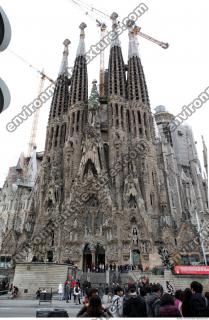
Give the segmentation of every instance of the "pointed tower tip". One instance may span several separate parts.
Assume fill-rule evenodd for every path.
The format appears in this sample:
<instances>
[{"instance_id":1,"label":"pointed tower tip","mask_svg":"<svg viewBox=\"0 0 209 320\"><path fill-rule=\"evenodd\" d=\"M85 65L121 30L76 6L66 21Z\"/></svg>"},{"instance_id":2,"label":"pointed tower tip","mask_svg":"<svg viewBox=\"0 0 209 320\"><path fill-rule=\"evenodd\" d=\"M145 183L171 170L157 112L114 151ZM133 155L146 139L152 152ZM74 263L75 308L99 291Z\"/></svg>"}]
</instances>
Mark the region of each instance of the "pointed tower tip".
<instances>
[{"instance_id":1,"label":"pointed tower tip","mask_svg":"<svg viewBox=\"0 0 209 320\"><path fill-rule=\"evenodd\" d=\"M128 55L128 59L132 58L134 56L139 57L138 44L137 34L139 34L140 29L139 27L135 25L135 21L131 19L129 19L126 24L129 31L128 36L129 34L129 44Z\"/></svg>"},{"instance_id":2,"label":"pointed tower tip","mask_svg":"<svg viewBox=\"0 0 209 320\"><path fill-rule=\"evenodd\" d=\"M78 47L76 55L76 57L80 56L84 56L85 54L85 41L84 43L85 34L84 30L87 26L86 23L82 22L79 26L80 30L81 30L80 34L80 38Z\"/></svg>"},{"instance_id":3,"label":"pointed tower tip","mask_svg":"<svg viewBox=\"0 0 209 320\"><path fill-rule=\"evenodd\" d=\"M65 39L63 43L65 47L68 47L71 42L69 39Z\"/></svg>"},{"instance_id":4,"label":"pointed tower tip","mask_svg":"<svg viewBox=\"0 0 209 320\"><path fill-rule=\"evenodd\" d=\"M115 12L114 12L110 15L110 19L114 21L116 21L117 17L118 19L118 14Z\"/></svg>"},{"instance_id":5,"label":"pointed tower tip","mask_svg":"<svg viewBox=\"0 0 209 320\"><path fill-rule=\"evenodd\" d=\"M86 23L84 22L82 22L79 26L80 29L83 30L87 27Z\"/></svg>"},{"instance_id":6,"label":"pointed tower tip","mask_svg":"<svg viewBox=\"0 0 209 320\"><path fill-rule=\"evenodd\" d=\"M112 31L114 35L114 37L112 37L111 48L115 46L119 46L120 47L121 45L117 31L117 28L119 24L118 20L117 22L118 14L115 12L114 12L110 15L110 19L112 20Z\"/></svg>"},{"instance_id":7,"label":"pointed tower tip","mask_svg":"<svg viewBox=\"0 0 209 320\"><path fill-rule=\"evenodd\" d=\"M69 52L68 47L71 42L69 39L65 39L63 43L64 45L63 57L62 60L60 68L59 75L58 73L59 76L64 74L67 75L68 73L68 56Z\"/></svg>"}]
</instances>

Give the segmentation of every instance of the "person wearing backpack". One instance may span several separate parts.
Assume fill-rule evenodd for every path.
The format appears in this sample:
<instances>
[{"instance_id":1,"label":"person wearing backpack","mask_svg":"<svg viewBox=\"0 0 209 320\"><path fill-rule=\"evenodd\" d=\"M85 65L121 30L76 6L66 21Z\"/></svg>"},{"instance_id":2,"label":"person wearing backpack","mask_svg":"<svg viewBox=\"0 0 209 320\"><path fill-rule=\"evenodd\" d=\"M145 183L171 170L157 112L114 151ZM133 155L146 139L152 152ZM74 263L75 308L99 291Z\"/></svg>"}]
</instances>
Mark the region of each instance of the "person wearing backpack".
<instances>
[{"instance_id":1,"label":"person wearing backpack","mask_svg":"<svg viewBox=\"0 0 209 320\"><path fill-rule=\"evenodd\" d=\"M147 317L146 304L145 300L141 296L137 294L137 289L135 285L133 284L129 286L128 290L128 294L123 303L123 317Z\"/></svg>"},{"instance_id":2,"label":"person wearing backpack","mask_svg":"<svg viewBox=\"0 0 209 320\"><path fill-rule=\"evenodd\" d=\"M158 317L159 315L159 311L161 300L162 290L162 286L161 288L160 284L153 284L152 287L152 292L146 296L146 300L147 316L150 317Z\"/></svg>"},{"instance_id":3,"label":"person wearing backpack","mask_svg":"<svg viewBox=\"0 0 209 320\"><path fill-rule=\"evenodd\" d=\"M81 293L80 286L79 288L78 283L74 288L75 303L77 306L79 302L79 304L81 304L80 297Z\"/></svg>"},{"instance_id":4,"label":"person wearing backpack","mask_svg":"<svg viewBox=\"0 0 209 320\"><path fill-rule=\"evenodd\" d=\"M123 313L123 301L124 291L122 287L117 286L114 290L114 295L111 300L111 304L109 308L108 308L111 313L113 317L121 317Z\"/></svg>"},{"instance_id":5,"label":"person wearing backpack","mask_svg":"<svg viewBox=\"0 0 209 320\"><path fill-rule=\"evenodd\" d=\"M196 281L193 281L190 286L191 288L192 294L193 294L190 301L191 315L193 317L208 317L209 315L209 311L207 307L207 303L206 299L203 295L203 288L202 284Z\"/></svg>"}]
</instances>

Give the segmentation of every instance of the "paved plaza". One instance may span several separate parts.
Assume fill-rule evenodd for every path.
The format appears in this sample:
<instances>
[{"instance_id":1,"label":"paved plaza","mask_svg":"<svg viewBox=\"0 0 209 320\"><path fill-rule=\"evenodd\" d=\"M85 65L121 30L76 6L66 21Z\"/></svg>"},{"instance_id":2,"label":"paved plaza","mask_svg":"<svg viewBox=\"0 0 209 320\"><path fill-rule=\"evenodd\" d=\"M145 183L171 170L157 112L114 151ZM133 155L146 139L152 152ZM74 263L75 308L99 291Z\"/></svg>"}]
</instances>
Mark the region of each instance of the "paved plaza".
<instances>
[{"instance_id":1,"label":"paved plaza","mask_svg":"<svg viewBox=\"0 0 209 320\"><path fill-rule=\"evenodd\" d=\"M19 299L15 300L7 299L4 297L0 296L0 317L35 317L36 315L36 310L46 308L61 308L67 310L69 317L75 317L82 305L75 305L73 301L71 300L68 304L64 301L59 301L59 300L55 298L52 300L52 304L48 303L41 303L40 307L39 305L39 301L35 299L25 300Z\"/></svg>"}]
</instances>

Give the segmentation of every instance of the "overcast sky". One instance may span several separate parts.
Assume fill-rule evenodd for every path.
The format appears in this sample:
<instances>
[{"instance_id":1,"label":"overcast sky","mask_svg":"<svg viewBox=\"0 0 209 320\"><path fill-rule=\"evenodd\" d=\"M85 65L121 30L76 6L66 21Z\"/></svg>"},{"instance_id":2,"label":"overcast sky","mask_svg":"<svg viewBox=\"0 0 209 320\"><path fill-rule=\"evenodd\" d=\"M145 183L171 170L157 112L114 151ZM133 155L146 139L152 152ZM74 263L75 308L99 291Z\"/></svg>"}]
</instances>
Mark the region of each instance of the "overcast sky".
<instances>
[{"instance_id":1,"label":"overcast sky","mask_svg":"<svg viewBox=\"0 0 209 320\"><path fill-rule=\"evenodd\" d=\"M193 1L189 0L144 0L149 9L140 19L137 23L142 29L141 31L170 44L169 49L165 50L145 39L139 38L140 53L149 91L152 110L158 105L165 105L168 110L174 114L178 114L184 105L188 105L209 85L208 76L208 61L209 53L208 30L208 20L209 4L208 0ZM87 23L86 34L86 49L99 40L99 31L94 20L70 0L2 0L1 5L9 17L12 27L12 39L9 49L18 54L35 66L40 69L44 68L46 74L55 80L62 60L63 40L68 38L72 41L69 50L69 65L72 67L78 43L79 33L78 25L83 21ZM31 103L37 96L40 78L36 72L25 64L8 50L0 54L0 76L7 84L10 90L12 99L9 108L0 115L0 186L2 186L8 172L9 166L15 165L21 152L27 152L32 121L30 118L11 134L6 129L6 125L17 113L21 112L22 107ZM188 122L193 128L200 158L202 159L201 135L204 135L207 145L209 140L209 102L191 116ZM121 20L126 16L141 2L133 0L126 1L116 0L85 0L85 2L91 4L100 10L110 14L114 11L118 12ZM41 109L38 127L37 140L38 151L42 151L44 147L46 127L50 104L46 103ZM99 75L99 58L97 58L88 65L89 83ZM128 47L128 35L125 31L121 37L124 60L127 61ZM109 48L105 50L106 66L109 53ZM50 84L46 80L45 87ZM110 21L105 21L110 27ZM100 16L96 17L101 20Z\"/></svg>"}]
</instances>

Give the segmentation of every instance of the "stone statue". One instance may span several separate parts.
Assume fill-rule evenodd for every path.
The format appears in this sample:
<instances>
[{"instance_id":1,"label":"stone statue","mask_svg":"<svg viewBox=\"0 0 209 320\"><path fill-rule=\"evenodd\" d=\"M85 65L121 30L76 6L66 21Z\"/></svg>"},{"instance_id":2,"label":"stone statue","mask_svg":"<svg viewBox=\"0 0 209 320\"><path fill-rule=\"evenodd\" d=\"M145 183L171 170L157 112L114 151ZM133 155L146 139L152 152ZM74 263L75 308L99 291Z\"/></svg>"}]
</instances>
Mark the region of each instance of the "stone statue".
<instances>
[{"instance_id":1,"label":"stone statue","mask_svg":"<svg viewBox=\"0 0 209 320\"><path fill-rule=\"evenodd\" d=\"M136 228L134 226L133 231L133 244L136 245L138 244L138 233Z\"/></svg>"}]
</instances>

